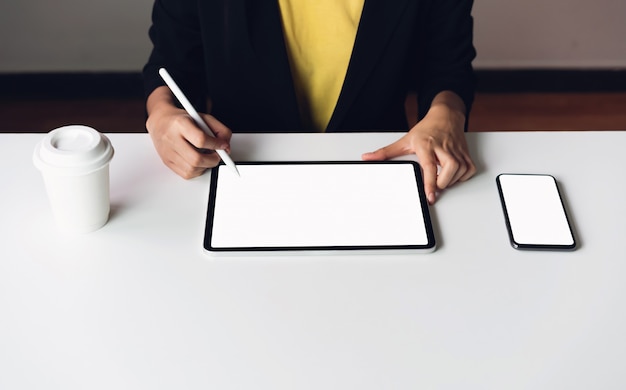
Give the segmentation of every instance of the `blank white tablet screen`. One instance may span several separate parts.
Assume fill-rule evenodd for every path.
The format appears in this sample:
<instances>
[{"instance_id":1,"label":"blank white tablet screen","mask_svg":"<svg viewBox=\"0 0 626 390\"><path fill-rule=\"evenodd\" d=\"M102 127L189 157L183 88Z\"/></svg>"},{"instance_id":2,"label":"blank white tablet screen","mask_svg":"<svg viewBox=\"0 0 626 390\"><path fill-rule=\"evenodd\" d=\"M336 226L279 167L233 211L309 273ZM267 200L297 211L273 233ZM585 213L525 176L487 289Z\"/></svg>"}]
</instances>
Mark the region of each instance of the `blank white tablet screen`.
<instances>
[{"instance_id":1,"label":"blank white tablet screen","mask_svg":"<svg viewBox=\"0 0 626 390\"><path fill-rule=\"evenodd\" d=\"M239 165L240 178L224 166L220 166L215 201L211 246L218 248L274 247L382 246L427 245L428 240L414 166L410 164L321 163L317 164L281 164Z\"/></svg>"}]
</instances>

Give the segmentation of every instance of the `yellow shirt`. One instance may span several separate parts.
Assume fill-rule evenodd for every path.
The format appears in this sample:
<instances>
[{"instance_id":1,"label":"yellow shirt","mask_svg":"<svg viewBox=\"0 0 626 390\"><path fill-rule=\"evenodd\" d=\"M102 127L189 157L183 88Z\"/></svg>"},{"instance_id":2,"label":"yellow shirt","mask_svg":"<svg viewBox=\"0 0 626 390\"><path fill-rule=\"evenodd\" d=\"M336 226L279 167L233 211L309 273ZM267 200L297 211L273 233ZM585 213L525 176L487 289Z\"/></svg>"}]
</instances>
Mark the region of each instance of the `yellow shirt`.
<instances>
[{"instance_id":1,"label":"yellow shirt","mask_svg":"<svg viewBox=\"0 0 626 390\"><path fill-rule=\"evenodd\" d=\"M363 6L365 0L279 0L285 39L293 78L300 110L308 127L316 131L325 131L336 105L345 77L352 51Z\"/></svg>"}]
</instances>

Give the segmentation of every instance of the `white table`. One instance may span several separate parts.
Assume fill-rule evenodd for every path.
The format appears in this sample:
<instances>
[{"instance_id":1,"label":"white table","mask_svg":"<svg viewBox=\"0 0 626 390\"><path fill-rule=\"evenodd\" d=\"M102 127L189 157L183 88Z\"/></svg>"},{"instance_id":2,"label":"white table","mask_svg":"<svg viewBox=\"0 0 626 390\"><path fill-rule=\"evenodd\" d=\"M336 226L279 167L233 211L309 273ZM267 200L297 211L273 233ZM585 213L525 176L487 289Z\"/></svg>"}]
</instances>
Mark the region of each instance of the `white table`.
<instances>
[{"instance_id":1,"label":"white table","mask_svg":"<svg viewBox=\"0 0 626 390\"><path fill-rule=\"evenodd\" d=\"M64 236L55 230L41 178L31 162L31 152L42 134L2 134L0 140L0 389L511 389L626 389L626 204L624 170L626 166L626 132L559 132L555 133L483 133L466 135L480 171L473 179L443 193L431 211L439 247L435 253L422 255L211 259L201 251L209 175L185 182L163 166L146 134L110 134L116 153L111 166L112 218L103 229L83 236ZM537 172L554 174L560 182L580 245L576 252L523 252L510 248L495 183L496 174L504 172ZM280 135L235 135L232 144L234 160L279 160L360 159L360 154L396 140L399 134L284 134Z\"/></svg>"}]
</instances>

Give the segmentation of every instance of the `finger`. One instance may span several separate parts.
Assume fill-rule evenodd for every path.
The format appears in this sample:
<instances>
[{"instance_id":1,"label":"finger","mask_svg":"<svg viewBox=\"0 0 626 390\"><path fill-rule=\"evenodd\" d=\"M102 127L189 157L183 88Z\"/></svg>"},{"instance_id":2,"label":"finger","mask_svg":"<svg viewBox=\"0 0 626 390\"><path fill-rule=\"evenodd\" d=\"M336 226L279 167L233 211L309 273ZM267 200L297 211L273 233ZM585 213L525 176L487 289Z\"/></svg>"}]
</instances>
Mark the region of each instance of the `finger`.
<instances>
[{"instance_id":1,"label":"finger","mask_svg":"<svg viewBox=\"0 0 626 390\"><path fill-rule=\"evenodd\" d=\"M185 179L190 179L201 175L207 169L193 166L186 161L180 154L173 152L163 159L164 163L175 173Z\"/></svg>"},{"instance_id":2,"label":"finger","mask_svg":"<svg viewBox=\"0 0 626 390\"><path fill-rule=\"evenodd\" d=\"M386 160L397 157L409 154L410 152L407 144L407 140L404 136L397 141L391 144L377 150L373 152L368 152L361 155L362 159L366 161L379 161Z\"/></svg>"},{"instance_id":3,"label":"finger","mask_svg":"<svg viewBox=\"0 0 626 390\"><path fill-rule=\"evenodd\" d=\"M183 160L190 166L196 168L203 169L211 168L219 164L220 160L219 155L211 150L203 149L197 149L191 145L187 143L187 145L182 147L178 151Z\"/></svg>"},{"instance_id":4,"label":"finger","mask_svg":"<svg viewBox=\"0 0 626 390\"><path fill-rule=\"evenodd\" d=\"M181 131L182 136L192 145L199 150L205 149L206 150L223 150L229 148L228 142L221 139L216 138L206 133L198 127L193 124L193 127L185 126Z\"/></svg>"},{"instance_id":5,"label":"finger","mask_svg":"<svg viewBox=\"0 0 626 390\"><path fill-rule=\"evenodd\" d=\"M229 149L229 142L232 134L229 129L214 118L206 114L202 116L212 133L219 134L221 137L215 137L210 134L205 133L195 122L189 115L182 115L176 118L175 126L178 132L192 145L199 150L224 150Z\"/></svg>"},{"instance_id":6,"label":"finger","mask_svg":"<svg viewBox=\"0 0 626 390\"><path fill-rule=\"evenodd\" d=\"M419 151L416 153L420 165L422 169L422 172L424 184L424 190L428 201L431 205L435 203L436 198L437 186L437 164L435 159L431 152L427 151Z\"/></svg>"},{"instance_id":7,"label":"finger","mask_svg":"<svg viewBox=\"0 0 626 390\"><path fill-rule=\"evenodd\" d=\"M467 170L464 159L460 159L453 154L444 152L440 150L436 152L441 166L437 181L437 185L439 189L444 189L454 184L464 175Z\"/></svg>"},{"instance_id":8,"label":"finger","mask_svg":"<svg viewBox=\"0 0 626 390\"><path fill-rule=\"evenodd\" d=\"M208 168L211 168L218 164L220 160L219 156L215 153L208 153L208 150L199 149L188 140L185 131L175 136L172 142L172 149L174 154L178 155L178 158L173 155L168 156L170 160L174 161L176 165L180 167L184 172L190 172L196 169L203 171ZM180 175L184 177L188 175ZM202 132L199 128L198 131Z\"/></svg>"},{"instance_id":9,"label":"finger","mask_svg":"<svg viewBox=\"0 0 626 390\"><path fill-rule=\"evenodd\" d=\"M229 145L232 133L228 127L227 127L218 120L212 116L207 114L202 114L203 119L211 131L212 135L204 133L202 135L198 135L198 140L193 144L203 150L224 150L228 152L230 151L230 145Z\"/></svg>"},{"instance_id":10,"label":"finger","mask_svg":"<svg viewBox=\"0 0 626 390\"><path fill-rule=\"evenodd\" d=\"M453 180L456 173L458 171L459 165L454 159L450 159L441 164L441 169L437 178L437 188L442 190L454 184Z\"/></svg>"},{"instance_id":11,"label":"finger","mask_svg":"<svg viewBox=\"0 0 626 390\"><path fill-rule=\"evenodd\" d=\"M474 163L469 155L464 155L464 159L465 159L467 165L467 169L463 176L459 178L459 181L463 182L469 179L474 176L477 171L477 169Z\"/></svg>"},{"instance_id":12,"label":"finger","mask_svg":"<svg viewBox=\"0 0 626 390\"><path fill-rule=\"evenodd\" d=\"M462 182L467 180L473 176L476 172L476 168L471 158L465 151L460 151L454 155L459 164L459 167L453 178L448 185L449 186L456 184L458 182Z\"/></svg>"},{"instance_id":13,"label":"finger","mask_svg":"<svg viewBox=\"0 0 626 390\"><path fill-rule=\"evenodd\" d=\"M203 114L202 116L205 121L217 139L230 143L230 140L232 136L232 131L225 125L217 119L211 115Z\"/></svg>"}]
</instances>

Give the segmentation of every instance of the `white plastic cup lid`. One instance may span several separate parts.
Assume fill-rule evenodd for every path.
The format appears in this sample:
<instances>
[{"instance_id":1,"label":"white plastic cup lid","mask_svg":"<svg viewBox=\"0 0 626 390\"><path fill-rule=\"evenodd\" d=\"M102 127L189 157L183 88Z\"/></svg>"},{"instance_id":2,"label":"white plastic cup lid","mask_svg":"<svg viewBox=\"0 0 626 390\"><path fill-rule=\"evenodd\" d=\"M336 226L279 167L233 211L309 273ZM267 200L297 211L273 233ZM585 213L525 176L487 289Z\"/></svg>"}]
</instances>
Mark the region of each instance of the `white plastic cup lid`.
<instances>
[{"instance_id":1,"label":"white plastic cup lid","mask_svg":"<svg viewBox=\"0 0 626 390\"><path fill-rule=\"evenodd\" d=\"M36 147L33 157L34 164L40 170L53 171L59 174L68 175L84 175L101 168L110 162L114 153L112 145L107 137L91 127L80 125L69 125L50 131Z\"/></svg>"}]
</instances>

